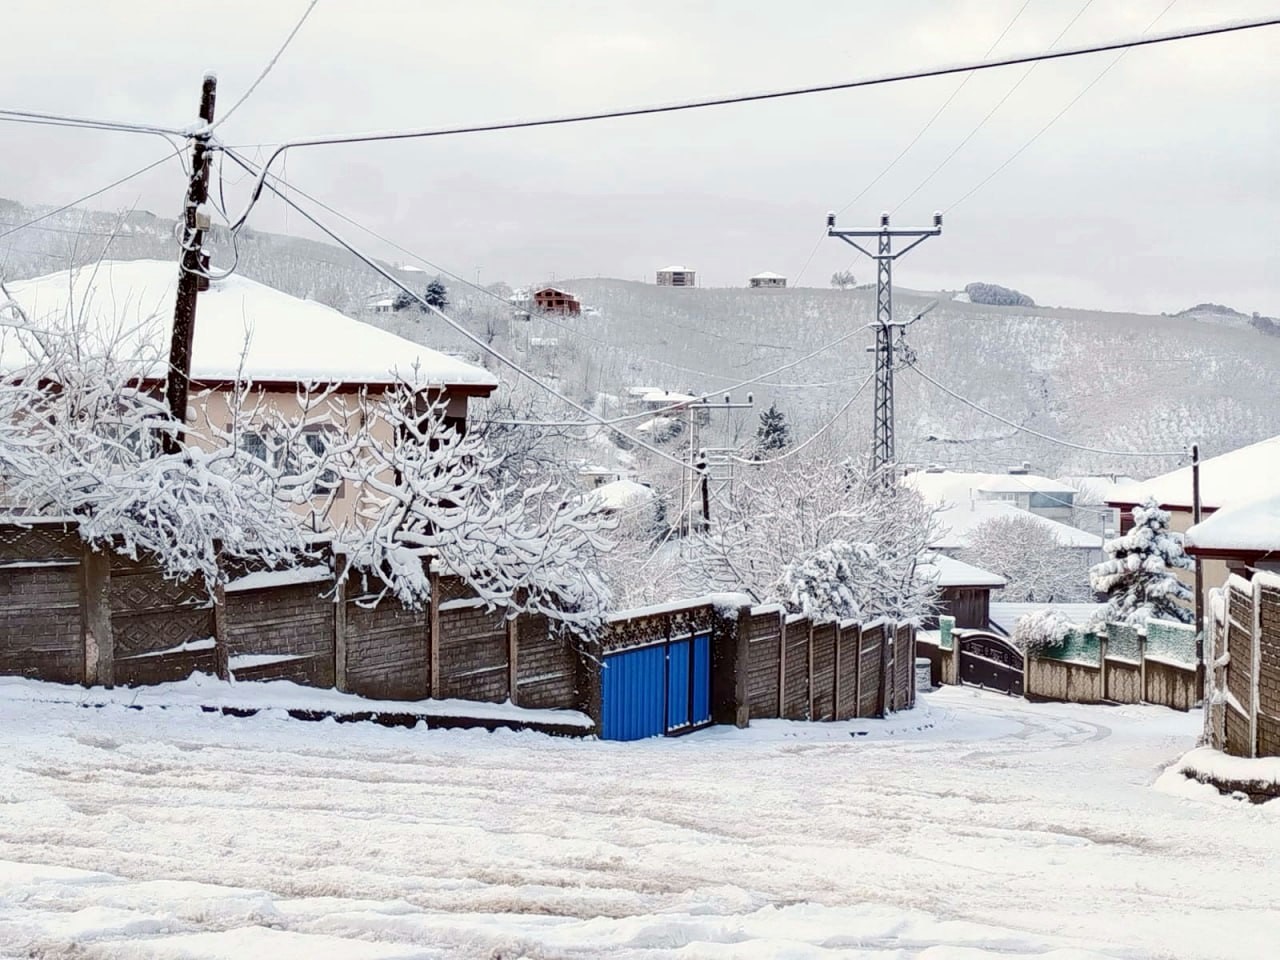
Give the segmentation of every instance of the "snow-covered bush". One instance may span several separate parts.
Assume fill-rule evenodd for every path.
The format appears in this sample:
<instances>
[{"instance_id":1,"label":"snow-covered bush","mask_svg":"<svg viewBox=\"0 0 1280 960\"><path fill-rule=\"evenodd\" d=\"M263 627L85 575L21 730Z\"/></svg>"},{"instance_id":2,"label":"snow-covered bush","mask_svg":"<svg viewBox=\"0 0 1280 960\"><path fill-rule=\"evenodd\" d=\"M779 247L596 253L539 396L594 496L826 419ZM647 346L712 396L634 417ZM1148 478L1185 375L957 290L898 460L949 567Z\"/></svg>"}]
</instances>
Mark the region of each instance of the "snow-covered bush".
<instances>
[{"instance_id":1,"label":"snow-covered bush","mask_svg":"<svg viewBox=\"0 0 1280 960\"><path fill-rule=\"evenodd\" d=\"M874 545L836 540L799 556L784 568L779 579L778 592L791 612L804 614L815 620L870 619L882 611L871 612L866 607L874 592L869 585L889 581L895 575L890 565L882 562Z\"/></svg>"},{"instance_id":2,"label":"snow-covered bush","mask_svg":"<svg viewBox=\"0 0 1280 960\"><path fill-rule=\"evenodd\" d=\"M1184 554L1181 536L1169 530L1170 513L1160 508L1154 499L1148 499L1144 505L1134 509L1134 526L1128 533L1104 543L1104 550L1109 558L1091 568L1090 577L1094 589L1109 594L1107 606L1094 620L1098 623L1124 623L1143 629L1150 618L1157 618L1192 624L1195 614L1183 604L1193 599L1193 591L1179 580L1174 571L1178 569L1194 569L1194 562Z\"/></svg>"},{"instance_id":3,"label":"snow-covered bush","mask_svg":"<svg viewBox=\"0 0 1280 960\"><path fill-rule=\"evenodd\" d=\"M975 304L1034 307L1035 303L1033 299L1017 290L995 284L975 282L966 285L965 292L968 296L970 301Z\"/></svg>"},{"instance_id":4,"label":"snow-covered bush","mask_svg":"<svg viewBox=\"0 0 1280 960\"><path fill-rule=\"evenodd\" d=\"M1025 615L1017 621L1012 636L1013 643L1027 654L1036 654L1064 646L1070 634L1081 629L1058 610L1047 609Z\"/></svg>"}]
</instances>

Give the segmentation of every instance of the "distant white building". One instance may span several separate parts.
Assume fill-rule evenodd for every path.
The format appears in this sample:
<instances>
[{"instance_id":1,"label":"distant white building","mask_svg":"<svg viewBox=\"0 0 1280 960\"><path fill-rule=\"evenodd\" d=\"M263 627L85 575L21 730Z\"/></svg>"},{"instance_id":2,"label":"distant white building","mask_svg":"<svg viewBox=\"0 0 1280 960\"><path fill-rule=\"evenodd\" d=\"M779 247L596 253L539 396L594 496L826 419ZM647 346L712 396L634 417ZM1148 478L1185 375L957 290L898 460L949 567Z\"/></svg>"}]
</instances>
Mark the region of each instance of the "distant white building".
<instances>
[{"instance_id":1,"label":"distant white building","mask_svg":"<svg viewBox=\"0 0 1280 960\"><path fill-rule=\"evenodd\" d=\"M902 481L915 489L928 501L958 504L974 501L1001 501L1042 517L1071 525L1076 521L1075 500L1077 490L1069 484L1031 473L1025 466L1004 474L927 470L907 474ZM1090 528L1098 525L1090 522Z\"/></svg>"},{"instance_id":2,"label":"distant white building","mask_svg":"<svg viewBox=\"0 0 1280 960\"><path fill-rule=\"evenodd\" d=\"M748 279L750 288L785 288L787 284L787 280L785 276L772 272L766 271L755 275Z\"/></svg>"},{"instance_id":3,"label":"distant white building","mask_svg":"<svg viewBox=\"0 0 1280 960\"><path fill-rule=\"evenodd\" d=\"M696 274L694 270L678 265L673 265L658 270L656 274L656 282L658 286L691 287L696 286Z\"/></svg>"}]
</instances>

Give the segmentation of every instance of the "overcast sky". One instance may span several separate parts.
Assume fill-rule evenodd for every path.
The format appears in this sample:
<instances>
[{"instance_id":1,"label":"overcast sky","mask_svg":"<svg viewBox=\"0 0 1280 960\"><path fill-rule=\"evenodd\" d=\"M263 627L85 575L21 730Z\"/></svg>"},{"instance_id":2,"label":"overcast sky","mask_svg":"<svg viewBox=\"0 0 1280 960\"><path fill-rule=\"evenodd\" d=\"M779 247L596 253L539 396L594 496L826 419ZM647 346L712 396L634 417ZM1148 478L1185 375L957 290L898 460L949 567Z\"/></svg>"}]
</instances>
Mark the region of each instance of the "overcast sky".
<instances>
[{"instance_id":1,"label":"overcast sky","mask_svg":"<svg viewBox=\"0 0 1280 960\"><path fill-rule=\"evenodd\" d=\"M896 282L913 288L955 288L977 279L1017 286L1044 304L1151 311L1176 310L1205 299L1280 316L1280 27L1132 51L1024 153L965 202L951 206L1045 125L1113 59L1113 53L1038 66L965 146L906 205L898 206L1004 96L1028 68L1013 67L976 74L909 153L840 218L843 225L870 225L887 209L899 226L925 225L935 209L947 209L945 233L898 263ZM949 78L664 116L414 142L314 148L293 153L278 172L352 216L456 272L519 284L548 278L598 275L651 280L654 268L677 262L698 269L702 285L739 285L762 269L796 277L821 234L826 210L842 208L912 140L961 80ZM266 80L220 132L228 143L254 145L310 134L510 119L845 79L982 57L1024 0L773 0L650 0L635 2L448 0L322 0ZM8 5L0 106L184 125L195 118L202 71L217 70L224 113L258 74L306 6L305 0L220 0L216 3L43 1ZM65 203L156 158L166 149L154 138L0 123L0 196L31 202ZM1064 46L1140 33L1169 0L1030 0L995 53L1045 48L1080 10ZM101 197L93 205L176 214L185 185L176 161ZM1156 30L1280 13L1280 0L1176 0ZM823 240L800 282L820 286L853 259L837 240ZM252 227L304 233L301 222L268 203L254 211ZM860 280L874 277L866 261L851 264ZM402 259L372 243L371 253Z\"/></svg>"}]
</instances>

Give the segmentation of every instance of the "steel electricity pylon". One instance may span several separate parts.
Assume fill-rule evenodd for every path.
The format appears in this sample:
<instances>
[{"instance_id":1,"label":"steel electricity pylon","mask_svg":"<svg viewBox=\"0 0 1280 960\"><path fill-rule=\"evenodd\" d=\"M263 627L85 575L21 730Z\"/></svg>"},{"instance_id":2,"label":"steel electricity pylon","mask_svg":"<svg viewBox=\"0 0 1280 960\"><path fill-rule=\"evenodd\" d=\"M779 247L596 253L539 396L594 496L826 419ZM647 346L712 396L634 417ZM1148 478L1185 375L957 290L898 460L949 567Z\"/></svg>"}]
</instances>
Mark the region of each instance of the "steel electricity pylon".
<instances>
[{"instance_id":1,"label":"steel electricity pylon","mask_svg":"<svg viewBox=\"0 0 1280 960\"><path fill-rule=\"evenodd\" d=\"M836 229L836 213L829 213L827 217L828 236L839 238L877 263L876 359L871 470L882 474L884 482L892 484L894 477L895 449L894 422L894 368L895 338L901 336L901 329L907 323L894 323L892 307L892 263L930 237L941 235L942 213L934 213L934 226L930 229L890 229L889 213L881 213L879 229ZM876 252L867 249L858 240L877 238ZM902 238L910 241L898 251L893 251L894 238Z\"/></svg>"}]
</instances>

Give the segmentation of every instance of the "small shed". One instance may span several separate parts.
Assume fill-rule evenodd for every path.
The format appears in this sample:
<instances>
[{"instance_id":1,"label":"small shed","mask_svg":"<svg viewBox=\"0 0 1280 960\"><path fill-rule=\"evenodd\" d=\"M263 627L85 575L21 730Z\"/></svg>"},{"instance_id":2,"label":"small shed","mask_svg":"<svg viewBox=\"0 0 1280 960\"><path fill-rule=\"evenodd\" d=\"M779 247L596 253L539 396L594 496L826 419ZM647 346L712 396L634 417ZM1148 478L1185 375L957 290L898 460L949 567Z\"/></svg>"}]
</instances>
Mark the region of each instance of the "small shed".
<instances>
[{"instance_id":1,"label":"small shed","mask_svg":"<svg viewBox=\"0 0 1280 960\"><path fill-rule=\"evenodd\" d=\"M917 577L935 583L939 590L937 615L925 624L930 628L937 628L937 616L948 615L955 617L956 627L989 630L991 592L1006 587L1006 580L1001 576L948 556L936 554L917 567Z\"/></svg>"}]
</instances>

